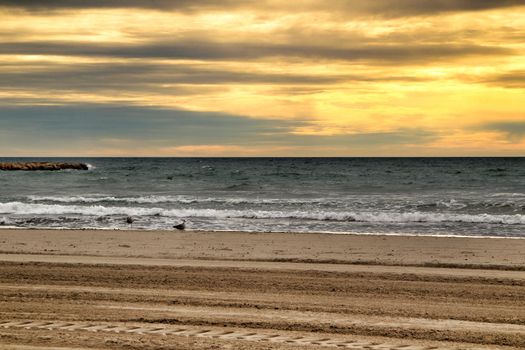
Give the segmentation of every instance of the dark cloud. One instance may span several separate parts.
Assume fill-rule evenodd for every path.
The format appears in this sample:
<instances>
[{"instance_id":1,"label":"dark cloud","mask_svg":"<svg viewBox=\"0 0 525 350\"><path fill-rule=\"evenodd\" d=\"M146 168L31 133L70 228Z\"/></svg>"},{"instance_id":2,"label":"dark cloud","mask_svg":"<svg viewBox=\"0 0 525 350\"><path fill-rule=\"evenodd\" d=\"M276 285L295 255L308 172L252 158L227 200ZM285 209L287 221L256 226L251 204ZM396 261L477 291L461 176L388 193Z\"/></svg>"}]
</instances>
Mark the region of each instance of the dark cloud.
<instances>
[{"instance_id":1,"label":"dark cloud","mask_svg":"<svg viewBox=\"0 0 525 350\"><path fill-rule=\"evenodd\" d=\"M45 65L27 66L16 64L6 65L0 72L0 81L4 82L0 88L5 90L22 88L31 89L76 90L90 91L103 90L166 92L180 94L185 94L208 92L214 88L208 85L237 84L260 84L306 86L321 86L344 82L373 82L382 81L415 82L422 80L416 77L391 75L381 76L376 76L354 74L340 75L318 75L254 72L211 69L202 65L184 64L134 63L118 63L63 65L57 65L49 64Z\"/></svg>"},{"instance_id":2,"label":"dark cloud","mask_svg":"<svg viewBox=\"0 0 525 350\"><path fill-rule=\"evenodd\" d=\"M0 72L0 80L6 82L5 87L28 86L40 86L50 88L58 88L65 86L91 89L105 87L140 87L145 85L174 84L186 84L201 85L205 84L248 83L295 84L324 84L340 82L348 79L366 79L366 77L352 76L343 76L286 74L262 73L220 70L184 64L180 65L147 63L106 63L104 64L80 64L72 66L45 66L43 70L32 71L31 69L15 72L11 70Z\"/></svg>"},{"instance_id":3,"label":"dark cloud","mask_svg":"<svg viewBox=\"0 0 525 350\"><path fill-rule=\"evenodd\" d=\"M479 130L491 131L495 131L502 132L506 134L509 141L518 142L525 138L525 120L523 121L508 121L494 122L486 123L478 127Z\"/></svg>"},{"instance_id":4,"label":"dark cloud","mask_svg":"<svg viewBox=\"0 0 525 350\"><path fill-rule=\"evenodd\" d=\"M0 107L0 129L15 135L21 140L31 140L32 144L40 140L48 140L55 144L69 141L106 138L119 138L136 140L137 143L171 143L182 145L203 143L208 144L227 144L252 141L260 134L286 132L303 123L296 121L284 121L253 119L222 113L206 112L113 105L74 105L72 106L38 106Z\"/></svg>"},{"instance_id":5,"label":"dark cloud","mask_svg":"<svg viewBox=\"0 0 525 350\"><path fill-rule=\"evenodd\" d=\"M492 9L505 8L525 5L522 0L395 0L352 1L342 0L335 0L331 6L338 6L347 13L364 14L396 17L401 16L424 15L431 15L446 12L464 12L488 10Z\"/></svg>"},{"instance_id":6,"label":"dark cloud","mask_svg":"<svg viewBox=\"0 0 525 350\"><path fill-rule=\"evenodd\" d=\"M424 64L441 60L472 56L509 55L514 53L512 49L496 46L466 45L430 45L420 44L392 45L359 45L352 47L295 44L249 43L245 42L233 43L222 43L206 41L181 41L152 43L140 45L99 44L58 41L39 41L37 42L5 42L0 47L0 54L28 54L49 55L118 57L123 58L153 58L210 60L252 60L276 57L285 57L320 60L367 61L391 63L417 63Z\"/></svg>"},{"instance_id":7,"label":"dark cloud","mask_svg":"<svg viewBox=\"0 0 525 350\"><path fill-rule=\"evenodd\" d=\"M3 134L0 143L3 150L21 149L29 143L33 149L45 151L46 147L55 150L61 146L74 148L80 145L92 145L93 149L100 148L100 143L113 140L122 141L128 149L132 144L134 150L142 147L170 147L192 145L207 145L214 144L244 146L311 147L343 147L370 147L390 145L409 145L425 143L435 139L436 135L427 131L415 129L401 129L396 131L380 133L366 133L326 136L320 135L299 135L290 133L295 129L309 125L310 121L254 119L222 113L165 109L120 105L93 105L0 107L0 130Z\"/></svg>"},{"instance_id":8,"label":"dark cloud","mask_svg":"<svg viewBox=\"0 0 525 350\"><path fill-rule=\"evenodd\" d=\"M499 86L509 88L525 88L525 70L513 70L515 71L510 71L493 75L485 76L479 81L486 84Z\"/></svg>"},{"instance_id":9,"label":"dark cloud","mask_svg":"<svg viewBox=\"0 0 525 350\"><path fill-rule=\"evenodd\" d=\"M94 9L98 8L102 9L109 8L140 8L165 10L169 9L173 10L186 11L205 9L235 8L243 4L255 3L255 1L227 0L201 0L197 1L193 0L149 0L145 1L141 0L40 0L0 0L0 6L9 7L20 8L32 10L50 10L73 9Z\"/></svg>"},{"instance_id":10,"label":"dark cloud","mask_svg":"<svg viewBox=\"0 0 525 350\"><path fill-rule=\"evenodd\" d=\"M344 0L337 0L297 3L275 2L248 0L153 0L144 1L140 0L0 0L0 6L19 8L30 10L68 10L102 8L138 8L181 11L218 10L230 11L240 7L244 8L274 11L287 11L292 10L296 12L307 11L320 11L331 12L338 15L393 16L391 17L421 15L429 15L447 12L460 12L477 11L525 5L522 0L389 0L358 1Z\"/></svg>"}]
</instances>

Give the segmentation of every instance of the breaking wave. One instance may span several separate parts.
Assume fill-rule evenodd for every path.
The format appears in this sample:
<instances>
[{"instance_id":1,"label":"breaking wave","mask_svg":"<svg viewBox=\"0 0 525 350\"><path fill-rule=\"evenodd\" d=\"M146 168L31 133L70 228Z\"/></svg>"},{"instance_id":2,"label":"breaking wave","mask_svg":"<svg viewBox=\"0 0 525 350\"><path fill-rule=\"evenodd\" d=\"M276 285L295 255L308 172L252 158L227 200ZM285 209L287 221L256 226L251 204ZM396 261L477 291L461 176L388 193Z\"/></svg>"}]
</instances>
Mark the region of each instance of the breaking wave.
<instances>
[{"instance_id":1,"label":"breaking wave","mask_svg":"<svg viewBox=\"0 0 525 350\"><path fill-rule=\"evenodd\" d=\"M281 203L304 204L321 203L325 201L331 201L331 199L310 199L306 200L296 199L255 198L222 198L202 197L176 196L159 196L151 195L149 196L126 197L104 196L28 196L27 198L33 202L77 203L106 203L110 202L121 203L147 204L176 203L186 204L201 203L219 203L242 204L272 204Z\"/></svg>"},{"instance_id":2,"label":"breaking wave","mask_svg":"<svg viewBox=\"0 0 525 350\"><path fill-rule=\"evenodd\" d=\"M415 203L410 201L392 199L387 201L383 198L374 198L370 196L365 200L351 197L327 198L262 198L224 197L220 198L210 197L199 197L179 195L174 196L164 195L154 195L123 197L105 195L71 196L41 196L31 195L26 197L30 202L36 203L81 204L103 204L107 203L138 204L197 204L202 203L239 205L240 204L278 204L335 206L356 207L382 207L392 209L412 209L418 211L428 211L441 210L458 211L481 210L500 210L499 214L513 214L517 212L525 212L525 198L521 197L508 199L494 198L496 199L462 201L453 199L445 200L434 200L420 201ZM506 213L500 213L506 209Z\"/></svg>"},{"instance_id":3,"label":"breaking wave","mask_svg":"<svg viewBox=\"0 0 525 350\"><path fill-rule=\"evenodd\" d=\"M519 225L525 224L525 215L519 214L509 215L479 214L468 214L425 212L416 211L412 212L377 212L369 211L347 212L328 211L256 210L193 209L170 209L143 207L109 206L95 205L89 206L11 202L0 203L0 214L23 215L77 215L100 216L122 215L149 216L210 218L219 219L232 218L255 219L293 219L319 221L359 222L382 223L473 223Z\"/></svg>"}]
</instances>

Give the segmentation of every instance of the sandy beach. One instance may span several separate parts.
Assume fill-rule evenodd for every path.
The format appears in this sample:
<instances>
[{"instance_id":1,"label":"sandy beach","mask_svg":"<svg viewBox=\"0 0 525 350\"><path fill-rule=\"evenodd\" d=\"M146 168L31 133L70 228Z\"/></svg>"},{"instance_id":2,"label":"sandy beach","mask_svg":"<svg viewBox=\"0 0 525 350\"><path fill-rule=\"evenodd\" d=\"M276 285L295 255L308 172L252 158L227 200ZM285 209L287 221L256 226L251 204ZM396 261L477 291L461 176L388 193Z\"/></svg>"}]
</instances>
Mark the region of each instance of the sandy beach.
<instances>
[{"instance_id":1,"label":"sandy beach","mask_svg":"<svg viewBox=\"0 0 525 350\"><path fill-rule=\"evenodd\" d=\"M260 233L217 232L20 230L0 230L0 349L76 348L131 349L320 349L332 347L359 349L516 349L525 345L525 240L515 239Z\"/></svg>"},{"instance_id":2,"label":"sandy beach","mask_svg":"<svg viewBox=\"0 0 525 350\"><path fill-rule=\"evenodd\" d=\"M371 350L525 350L525 10L525 0L362 0L242 1L238 0L170 1L106 0L0 1L0 350L305 350L338 349Z\"/></svg>"}]
</instances>

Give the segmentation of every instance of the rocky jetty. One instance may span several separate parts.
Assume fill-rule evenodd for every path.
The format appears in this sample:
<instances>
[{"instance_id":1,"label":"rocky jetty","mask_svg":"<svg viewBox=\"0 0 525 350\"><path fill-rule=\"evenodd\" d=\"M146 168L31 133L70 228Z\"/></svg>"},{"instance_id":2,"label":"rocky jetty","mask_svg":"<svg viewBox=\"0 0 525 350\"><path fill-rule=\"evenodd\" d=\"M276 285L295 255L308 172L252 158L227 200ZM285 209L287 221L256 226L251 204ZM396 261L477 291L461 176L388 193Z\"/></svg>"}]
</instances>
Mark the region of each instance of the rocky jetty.
<instances>
[{"instance_id":1,"label":"rocky jetty","mask_svg":"<svg viewBox=\"0 0 525 350\"><path fill-rule=\"evenodd\" d=\"M0 170L7 171L34 171L41 170L50 171L54 171L66 169L83 170L89 170L88 164L82 163L72 163L50 162L5 162L0 164Z\"/></svg>"}]
</instances>

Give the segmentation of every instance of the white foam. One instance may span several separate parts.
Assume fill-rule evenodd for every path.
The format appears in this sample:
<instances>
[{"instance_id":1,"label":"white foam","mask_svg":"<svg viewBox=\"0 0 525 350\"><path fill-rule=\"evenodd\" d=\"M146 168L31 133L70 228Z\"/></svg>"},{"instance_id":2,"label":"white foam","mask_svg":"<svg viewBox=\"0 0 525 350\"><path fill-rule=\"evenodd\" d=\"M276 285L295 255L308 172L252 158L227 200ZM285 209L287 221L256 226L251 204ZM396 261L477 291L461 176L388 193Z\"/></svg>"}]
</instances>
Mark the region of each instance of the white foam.
<instances>
[{"instance_id":1,"label":"white foam","mask_svg":"<svg viewBox=\"0 0 525 350\"><path fill-rule=\"evenodd\" d=\"M405 198L395 198L389 201L383 199L371 198L364 199L357 197L343 197L335 198L331 197L317 198L270 198L222 197L203 197L179 195L150 195L121 197L109 195L60 196L41 196L31 195L26 198L32 202L76 203L101 204L107 203L158 204L167 203L190 204L216 204L237 205L248 204L263 205L268 204L299 205L331 207L354 209L358 207L365 208L381 207L402 212L407 208L431 206L447 210L457 211L466 210L470 208L478 209L489 208L508 208L510 212L505 214L512 214L525 208L525 200L507 200L463 201L452 199L435 201L431 200L412 203Z\"/></svg>"},{"instance_id":2,"label":"white foam","mask_svg":"<svg viewBox=\"0 0 525 350\"><path fill-rule=\"evenodd\" d=\"M472 214L415 212L352 212L314 211L289 211L267 210L230 210L208 209L172 209L137 207L93 205L89 206L11 202L0 203L0 214L33 215L61 215L70 214L95 216L118 215L150 216L157 215L168 217L191 217L214 218L220 219L229 218L266 219L296 219L322 221L352 221L378 223L441 223L452 222L500 224L514 225L519 224L525 224L525 215L518 214L512 215Z\"/></svg>"},{"instance_id":3,"label":"white foam","mask_svg":"<svg viewBox=\"0 0 525 350\"><path fill-rule=\"evenodd\" d=\"M155 196L133 197L126 197L104 196L27 196L28 199L34 202L42 202L73 203L88 203L111 202L118 202L141 203L145 204L148 203L158 203L171 202L174 198L167 196Z\"/></svg>"},{"instance_id":4,"label":"white foam","mask_svg":"<svg viewBox=\"0 0 525 350\"><path fill-rule=\"evenodd\" d=\"M217 203L240 204L277 204L281 203L290 204L308 204L331 203L336 199L323 198L307 199L288 199L266 198L222 198L204 197L174 196L158 196L154 195L131 197L99 196L32 196L27 197L30 201L37 202L75 203L97 203L106 202L129 203L144 204L167 203L181 203L185 204L200 203Z\"/></svg>"}]
</instances>

